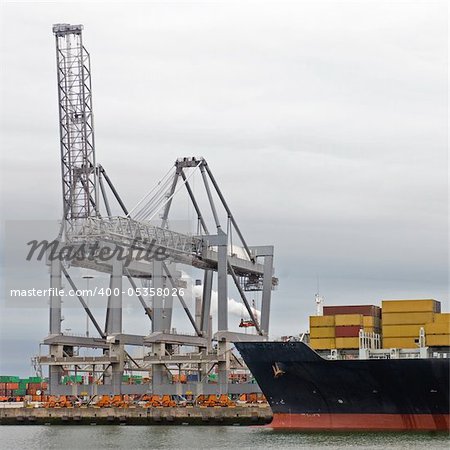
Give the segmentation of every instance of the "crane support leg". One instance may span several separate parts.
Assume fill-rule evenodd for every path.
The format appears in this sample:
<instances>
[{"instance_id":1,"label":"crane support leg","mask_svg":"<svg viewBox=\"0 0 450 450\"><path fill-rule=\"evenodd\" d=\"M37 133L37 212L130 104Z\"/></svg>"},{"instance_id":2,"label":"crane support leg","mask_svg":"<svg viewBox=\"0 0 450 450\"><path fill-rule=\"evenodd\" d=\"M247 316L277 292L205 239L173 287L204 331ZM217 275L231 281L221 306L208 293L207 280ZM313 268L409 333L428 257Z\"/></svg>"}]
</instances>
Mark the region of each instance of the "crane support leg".
<instances>
[{"instance_id":1,"label":"crane support leg","mask_svg":"<svg viewBox=\"0 0 450 450\"><path fill-rule=\"evenodd\" d=\"M214 271L210 270L205 270L204 275L203 287L202 302L201 322L200 326L203 336L207 335L209 327L209 322L211 306L211 302L212 284Z\"/></svg>"},{"instance_id":2,"label":"crane support leg","mask_svg":"<svg viewBox=\"0 0 450 450\"><path fill-rule=\"evenodd\" d=\"M105 330L107 337L116 334L122 333L122 292L123 270L123 262L116 259L113 263L112 268L112 273L110 279L111 294L108 299L107 316ZM111 363L111 371L105 376L106 381L110 381L112 392L120 392L123 369L123 345L112 341L108 351L109 356L119 356L119 363Z\"/></svg>"},{"instance_id":3,"label":"crane support leg","mask_svg":"<svg viewBox=\"0 0 450 450\"><path fill-rule=\"evenodd\" d=\"M270 308L272 287L273 267L273 247L270 248L272 249L271 254L264 255L264 265L263 286L261 308L261 330L264 335L268 335L269 328Z\"/></svg>"},{"instance_id":4,"label":"crane support leg","mask_svg":"<svg viewBox=\"0 0 450 450\"><path fill-rule=\"evenodd\" d=\"M61 308L61 297L59 294L62 286L61 279L61 261L58 259L52 259L50 266L50 286L52 288L50 299L50 329L49 331L51 335L61 335L61 323L62 319ZM56 391L60 382L62 371L62 367L60 366L53 365L49 367L49 386L51 391ZM51 345L49 351L50 355L57 357L63 357L63 345Z\"/></svg>"}]
</instances>

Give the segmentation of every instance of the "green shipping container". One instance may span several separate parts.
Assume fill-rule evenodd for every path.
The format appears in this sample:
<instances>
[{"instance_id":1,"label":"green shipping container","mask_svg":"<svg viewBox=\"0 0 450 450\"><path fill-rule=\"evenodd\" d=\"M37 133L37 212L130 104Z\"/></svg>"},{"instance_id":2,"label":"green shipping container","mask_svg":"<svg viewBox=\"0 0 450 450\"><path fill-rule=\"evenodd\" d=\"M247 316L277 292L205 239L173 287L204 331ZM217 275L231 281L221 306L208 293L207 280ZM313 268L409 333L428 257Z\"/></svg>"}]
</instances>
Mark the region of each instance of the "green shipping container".
<instances>
[{"instance_id":1,"label":"green shipping container","mask_svg":"<svg viewBox=\"0 0 450 450\"><path fill-rule=\"evenodd\" d=\"M25 396L26 394L26 389L16 389L18 390L14 390L13 393L14 396Z\"/></svg>"},{"instance_id":2,"label":"green shipping container","mask_svg":"<svg viewBox=\"0 0 450 450\"><path fill-rule=\"evenodd\" d=\"M81 383L82 381L82 376L80 375L75 376L71 375L72 376L64 376L63 379L63 384L74 383Z\"/></svg>"},{"instance_id":3,"label":"green shipping container","mask_svg":"<svg viewBox=\"0 0 450 450\"><path fill-rule=\"evenodd\" d=\"M33 383L37 383L42 382L42 377L29 377L28 380L28 382Z\"/></svg>"},{"instance_id":4,"label":"green shipping container","mask_svg":"<svg viewBox=\"0 0 450 450\"><path fill-rule=\"evenodd\" d=\"M20 379L20 377L16 376L0 376L0 382L5 383L11 382L14 383L18 383Z\"/></svg>"}]
</instances>

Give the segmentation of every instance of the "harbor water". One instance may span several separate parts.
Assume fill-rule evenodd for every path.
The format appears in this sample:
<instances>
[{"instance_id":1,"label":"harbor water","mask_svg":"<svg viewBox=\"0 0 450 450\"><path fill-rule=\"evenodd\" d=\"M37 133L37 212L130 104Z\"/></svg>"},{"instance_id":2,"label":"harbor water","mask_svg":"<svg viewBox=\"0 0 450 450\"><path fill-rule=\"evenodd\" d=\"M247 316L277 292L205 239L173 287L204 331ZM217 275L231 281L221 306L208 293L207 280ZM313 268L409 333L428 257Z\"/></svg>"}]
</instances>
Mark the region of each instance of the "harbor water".
<instances>
[{"instance_id":1,"label":"harbor water","mask_svg":"<svg viewBox=\"0 0 450 450\"><path fill-rule=\"evenodd\" d=\"M63 449L67 450L76 449L229 449L345 449L349 448L378 449L412 449L449 450L450 440L448 433L336 433L326 433L322 432L306 433L276 431L266 427L183 426L31 426L0 426L0 446L1 450L34 449Z\"/></svg>"}]
</instances>

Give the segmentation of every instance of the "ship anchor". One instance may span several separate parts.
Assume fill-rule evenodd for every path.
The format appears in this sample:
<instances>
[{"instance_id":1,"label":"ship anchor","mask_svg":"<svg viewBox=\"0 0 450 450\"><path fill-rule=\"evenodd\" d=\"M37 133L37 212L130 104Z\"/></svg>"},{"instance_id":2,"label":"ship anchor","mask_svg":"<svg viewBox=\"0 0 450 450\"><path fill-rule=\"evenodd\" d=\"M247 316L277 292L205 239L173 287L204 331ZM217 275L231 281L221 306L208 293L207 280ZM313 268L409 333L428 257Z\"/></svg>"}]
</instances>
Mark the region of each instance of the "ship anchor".
<instances>
[{"instance_id":1,"label":"ship anchor","mask_svg":"<svg viewBox=\"0 0 450 450\"><path fill-rule=\"evenodd\" d=\"M272 367L274 374L274 378L278 378L286 373L283 370L278 367L278 363L274 363Z\"/></svg>"}]
</instances>

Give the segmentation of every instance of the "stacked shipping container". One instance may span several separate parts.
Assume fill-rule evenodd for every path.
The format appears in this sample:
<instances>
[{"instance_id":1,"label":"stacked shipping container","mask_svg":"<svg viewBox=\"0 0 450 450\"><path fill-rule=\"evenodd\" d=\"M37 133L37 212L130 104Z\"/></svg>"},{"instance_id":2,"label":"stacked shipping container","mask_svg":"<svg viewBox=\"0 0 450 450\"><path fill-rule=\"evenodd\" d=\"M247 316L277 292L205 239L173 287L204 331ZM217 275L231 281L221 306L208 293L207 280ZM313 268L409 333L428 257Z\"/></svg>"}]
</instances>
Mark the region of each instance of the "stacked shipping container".
<instances>
[{"instance_id":1,"label":"stacked shipping container","mask_svg":"<svg viewBox=\"0 0 450 450\"><path fill-rule=\"evenodd\" d=\"M335 339L335 316L310 316L310 343L313 348L318 350L331 349L336 348Z\"/></svg>"},{"instance_id":2,"label":"stacked shipping container","mask_svg":"<svg viewBox=\"0 0 450 450\"><path fill-rule=\"evenodd\" d=\"M122 377L122 381L123 383L132 384L142 384L143 378L143 376L139 375L123 375Z\"/></svg>"},{"instance_id":3,"label":"stacked shipping container","mask_svg":"<svg viewBox=\"0 0 450 450\"><path fill-rule=\"evenodd\" d=\"M425 324L433 323L436 314L440 313L441 307L440 302L432 299L422 299L418 300L382 300L382 324L383 348L416 348L421 326L425 328ZM432 344L427 342L428 346Z\"/></svg>"},{"instance_id":4,"label":"stacked shipping container","mask_svg":"<svg viewBox=\"0 0 450 450\"><path fill-rule=\"evenodd\" d=\"M380 333L380 308L373 305L351 305L347 306L328 306L323 308L324 316L310 316L310 341L311 347L318 350L331 349L355 349L359 348L359 332L361 328L366 332L371 332Z\"/></svg>"},{"instance_id":5,"label":"stacked shipping container","mask_svg":"<svg viewBox=\"0 0 450 450\"><path fill-rule=\"evenodd\" d=\"M434 346L450 346L450 313L436 313L434 316L434 321L425 325L426 345L433 347Z\"/></svg>"},{"instance_id":6,"label":"stacked shipping container","mask_svg":"<svg viewBox=\"0 0 450 450\"><path fill-rule=\"evenodd\" d=\"M381 334L383 338L383 348L416 348L421 327L425 329L426 345L430 347L450 347L450 313L441 313L441 303L433 299L419 299L417 300L382 300L382 308L371 305L327 306L323 308L323 316L310 316L310 346L316 350L341 349L359 349L359 332L362 328L365 332Z\"/></svg>"},{"instance_id":7,"label":"stacked shipping container","mask_svg":"<svg viewBox=\"0 0 450 450\"><path fill-rule=\"evenodd\" d=\"M27 396L31 396L31 400L40 401L44 392L48 388L48 384L39 377L33 377L22 379L16 376L0 376L0 398L5 399L21 397Z\"/></svg>"},{"instance_id":8,"label":"stacked shipping container","mask_svg":"<svg viewBox=\"0 0 450 450\"><path fill-rule=\"evenodd\" d=\"M15 392L18 388L19 390L19 384L20 378L15 376L0 376L0 397L11 397L15 396Z\"/></svg>"},{"instance_id":9,"label":"stacked shipping container","mask_svg":"<svg viewBox=\"0 0 450 450\"><path fill-rule=\"evenodd\" d=\"M363 314L335 314L335 322L336 344L336 348L340 349L355 348L359 348L359 331L364 328L363 323Z\"/></svg>"}]
</instances>

